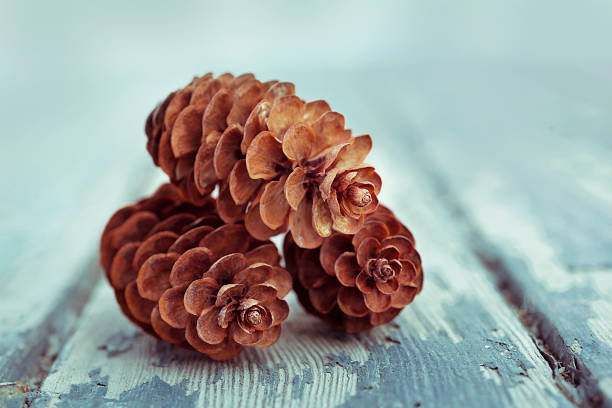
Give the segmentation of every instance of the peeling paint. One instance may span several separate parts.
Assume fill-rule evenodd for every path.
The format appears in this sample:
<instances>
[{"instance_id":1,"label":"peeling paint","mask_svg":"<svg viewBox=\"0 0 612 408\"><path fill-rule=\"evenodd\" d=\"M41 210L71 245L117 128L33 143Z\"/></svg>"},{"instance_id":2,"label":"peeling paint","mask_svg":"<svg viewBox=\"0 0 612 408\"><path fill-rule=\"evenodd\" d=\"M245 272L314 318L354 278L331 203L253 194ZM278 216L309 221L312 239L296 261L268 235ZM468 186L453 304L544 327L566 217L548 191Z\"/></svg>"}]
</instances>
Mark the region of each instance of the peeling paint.
<instances>
[{"instance_id":1,"label":"peeling paint","mask_svg":"<svg viewBox=\"0 0 612 408\"><path fill-rule=\"evenodd\" d=\"M574 354L580 355L581 354L583 349L578 340L579 339L574 339L570 347Z\"/></svg>"},{"instance_id":2,"label":"peeling paint","mask_svg":"<svg viewBox=\"0 0 612 408\"><path fill-rule=\"evenodd\" d=\"M215 384L221 380L222 378L223 372L223 368L219 367L215 373L215 375L211 383L214 384Z\"/></svg>"},{"instance_id":3,"label":"peeling paint","mask_svg":"<svg viewBox=\"0 0 612 408\"><path fill-rule=\"evenodd\" d=\"M286 374L288 374L287 365L283 362L275 364L273 367L269 367L268 365L261 361L257 361L257 365L259 372L259 379L261 383L264 387L264 401L272 401L276 393L276 389L279 384L280 370L284 370Z\"/></svg>"},{"instance_id":4,"label":"peeling paint","mask_svg":"<svg viewBox=\"0 0 612 408\"><path fill-rule=\"evenodd\" d=\"M189 407L194 406L199 396L199 391L195 391L190 394L187 393L187 378L175 385L170 385L162 380L156 375L149 381L121 393L118 399L106 398L109 376L100 376L100 368L89 372L90 382L81 384L73 384L68 393L57 396L42 395L34 401L32 408L49 407L53 401L53 406L60 408L97 408L101 407L110 408L146 407L153 408L174 408L180 406Z\"/></svg>"},{"instance_id":5,"label":"peeling paint","mask_svg":"<svg viewBox=\"0 0 612 408\"><path fill-rule=\"evenodd\" d=\"M394 335L402 344L388 343L371 343L367 346L371 356L364 363L360 363L346 353L329 355L330 360L324 364L326 372L332 372L332 367L341 367L357 378L357 391L341 406L346 408L365 407L411 407L426 402L434 406L459 406L466 402L488 406L506 406L512 401L512 389L521 384L529 377L527 373L533 366L509 337L498 333L499 337L486 338L495 327L495 322L488 312L469 300L464 299L448 306L454 310L458 320L466 319L457 323L455 329L471 327L466 320L477 320L481 322L472 332L460 331L465 340L457 344L450 337L440 336L423 340L413 334L400 330ZM483 376L483 369L498 388L497 392L484 392L480 387L465 387L466 382L479 383L472 378ZM555 395L559 406L569 406L568 402L560 395ZM421 350L420 354L409 354L408 350ZM362 336L362 341L368 343L369 336ZM435 383L428 379L432 375L436 376ZM412 344L409 349L403 344Z\"/></svg>"},{"instance_id":6,"label":"peeling paint","mask_svg":"<svg viewBox=\"0 0 612 408\"><path fill-rule=\"evenodd\" d=\"M302 369L302 375L295 375L292 382L293 386L291 395L292 399L296 400L303 400L304 392L306 385L313 384L314 379L312 369L308 363L309 362L304 362L307 367Z\"/></svg>"},{"instance_id":7,"label":"peeling paint","mask_svg":"<svg viewBox=\"0 0 612 408\"><path fill-rule=\"evenodd\" d=\"M493 365L490 363L484 363L480 365L480 370L482 373L485 380L492 380L496 385L501 386L502 384L502 378L497 366Z\"/></svg>"},{"instance_id":8,"label":"peeling paint","mask_svg":"<svg viewBox=\"0 0 612 408\"><path fill-rule=\"evenodd\" d=\"M130 329L126 331L119 331L115 333L102 343L98 347L98 349L106 351L107 357L111 358L119 355L126 352L132 348L133 342L138 337L142 336L142 332Z\"/></svg>"},{"instance_id":9,"label":"peeling paint","mask_svg":"<svg viewBox=\"0 0 612 408\"><path fill-rule=\"evenodd\" d=\"M176 345L157 339L155 342L155 355L157 358L153 359L152 365L156 367L166 367L173 363L181 360L183 358L179 354L180 351Z\"/></svg>"},{"instance_id":10,"label":"peeling paint","mask_svg":"<svg viewBox=\"0 0 612 408\"><path fill-rule=\"evenodd\" d=\"M29 387L27 384L20 382L4 382L0 384L0 406L3 408L22 408L26 402L29 394Z\"/></svg>"},{"instance_id":11,"label":"peeling paint","mask_svg":"<svg viewBox=\"0 0 612 408\"><path fill-rule=\"evenodd\" d=\"M356 373L356 369L357 370L361 363L357 361L352 360L350 356L342 352L338 354L331 354L329 357L330 361L324 364L326 374L327 373L332 373L332 368L336 366L340 366L352 374Z\"/></svg>"}]
</instances>

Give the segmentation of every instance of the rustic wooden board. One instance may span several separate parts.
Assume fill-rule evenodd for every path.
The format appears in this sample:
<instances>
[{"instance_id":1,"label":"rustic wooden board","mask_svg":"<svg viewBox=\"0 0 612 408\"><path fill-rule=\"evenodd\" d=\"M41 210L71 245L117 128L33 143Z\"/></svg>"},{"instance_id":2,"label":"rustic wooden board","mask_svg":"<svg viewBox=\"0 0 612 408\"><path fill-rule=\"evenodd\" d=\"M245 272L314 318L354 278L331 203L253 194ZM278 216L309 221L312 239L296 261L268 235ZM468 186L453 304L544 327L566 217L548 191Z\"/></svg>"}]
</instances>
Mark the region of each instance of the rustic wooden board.
<instances>
[{"instance_id":1,"label":"rustic wooden board","mask_svg":"<svg viewBox=\"0 0 612 408\"><path fill-rule=\"evenodd\" d=\"M49 213L40 214L40 220L11 220L16 225L37 226L40 233L31 230L21 236L25 238L12 243L10 249L3 249L12 262L2 272L3 283L0 287L0 296L2 308L0 315L0 402L6 400L20 407L31 389L36 389L38 383L43 379L74 325L99 275L96 252L100 233L107 219L117 206L132 201L143 188L143 182L152 178L141 160L135 160L109 171L76 175L69 182L83 181L88 176L86 193L76 199L72 195L55 197L56 203L50 208L52 197L45 197ZM125 183L125 170L134 174L129 183ZM9 233L13 225L8 225L5 232ZM41 203L32 203L32 207Z\"/></svg>"},{"instance_id":2,"label":"rustic wooden board","mask_svg":"<svg viewBox=\"0 0 612 408\"><path fill-rule=\"evenodd\" d=\"M132 102L136 94L146 98L147 89L143 90L137 80L109 84L90 73L81 72L73 75L49 78L32 74L27 79L28 93L21 88L25 82L17 80L7 82L2 106L7 122L4 127L0 172L9 176L0 179L0 190L4 193L0 202L0 276L2 280L0 298L0 405L21 406L31 390L36 390L71 331L99 275L96 253L100 234L108 218L119 206L132 202L156 174L144 151L145 139L142 131L144 119L128 120L124 118L145 118L147 108Z\"/></svg>"},{"instance_id":3,"label":"rustic wooden board","mask_svg":"<svg viewBox=\"0 0 612 408\"><path fill-rule=\"evenodd\" d=\"M144 151L145 139L142 130L147 107L132 103L136 94L145 99L149 90L141 88L138 78L124 81L107 81L82 69L77 73L68 74L54 70L29 71L29 66L4 83L1 104L4 117L0 166L2 199L0 203L0 279L0 401L10 397L11 403L20 406L29 390L35 389L45 375L79 315L99 275L96 252L100 233L109 216L119 207L134 200L155 173Z\"/></svg>"},{"instance_id":4,"label":"rustic wooden board","mask_svg":"<svg viewBox=\"0 0 612 408\"><path fill-rule=\"evenodd\" d=\"M177 7L169 4L142 17L143 9L122 4L57 4L33 14L28 4L0 6L8 54L0 68L3 80L0 107L3 115L0 192L0 407L89 406L301 406L350 405L361 406L538 405L612 405L611 301L612 245L611 84L609 51L609 6L538 5L534 7L490 6L483 1L450 9L465 12L462 26L426 5L360 7L351 3L330 5L324 13L305 1L298 9L281 6L275 12L247 3L239 14L222 2ZM395 324L357 337L329 331L294 305L281 342L272 350L246 353L234 363L214 363L147 338L122 319L96 265L95 247L102 226L114 208L132 200L152 168L144 151L143 120L159 97L201 69L256 69L260 78L295 80L299 95L309 99L326 98L347 117L350 128L370 130L376 143L373 160L385 178L385 198L415 230L427 272L425 291ZM214 40L229 24L234 35ZM273 21L275 29L259 29L262 21ZM371 66L372 72L353 72Z\"/></svg>"},{"instance_id":5,"label":"rustic wooden board","mask_svg":"<svg viewBox=\"0 0 612 408\"><path fill-rule=\"evenodd\" d=\"M349 335L331 330L303 311L291 295L291 316L283 326L283 335L277 344L267 350L248 350L231 362L213 362L193 353L168 346L141 333L122 317L105 282L100 282L84 311L76 331L58 358L32 405L36 407L152 406L311 407L334 406L455 406L460 405L517 406L531 403L540 406L571 406L560 391L552 370L514 312L508 306L489 275L464 244L451 216L434 199L433 192L418 177L396 181L397 188L387 188L385 195L387 201L414 231L425 262L426 278L425 289L413 305L406 309L394 323L361 335ZM402 170L411 171L408 164Z\"/></svg>"},{"instance_id":6,"label":"rustic wooden board","mask_svg":"<svg viewBox=\"0 0 612 408\"><path fill-rule=\"evenodd\" d=\"M15 242L3 239L11 256L6 288L8 311L3 320L0 401L7 406L21 406L25 399L32 406L301 406L445 406L462 404L564 406L574 403L595 405L610 392L610 323L604 317L610 313L610 196L604 185L612 171L605 159L611 146L604 133L611 125L600 107L608 106L611 98L586 86L569 86L565 99L548 89L559 88L552 78L520 79L508 73L427 71L407 69L402 74L325 76L293 76L302 96L312 99L328 95L333 107L346 115L350 128L370 130L376 141L372 158L385 180L383 198L414 231L427 268L425 290L394 324L355 336L334 332L303 312L292 298L292 314L279 343L269 350L247 351L234 362L214 362L158 342L137 331L122 317L105 282L99 282L81 317L77 317L98 274L94 252L99 231L112 209L128 201L149 173L150 166L127 173L124 166L98 177L86 173L59 184L67 193L78 186L96 186L78 202L62 199L53 219L39 225L40 232L25 230ZM35 388L60 349L60 354L38 392ZM42 282L31 295L17 296L35 280ZM529 333L519 318L528 316L536 329ZM56 275L34 272L42 264ZM13 222L12 237L24 222ZM508 307L508 300L523 308L515 311ZM62 342L76 325L65 348ZM499 292L498 287L506 288L507 300ZM144 152L129 162L146 159ZM42 197L55 197L51 188ZM572 134L581 129L578 143Z\"/></svg>"},{"instance_id":7,"label":"rustic wooden board","mask_svg":"<svg viewBox=\"0 0 612 408\"><path fill-rule=\"evenodd\" d=\"M486 72L458 72L452 79L431 73L418 76L419 84L409 94L402 89L377 97L401 108L404 123L397 117L390 121L389 134L408 136L389 157L393 161L407 156L429 171L429 181L438 189L439 197L465 226L465 240L494 274L513 302L526 314L527 320L561 364L566 376L579 392L578 401L586 404L612 406L612 246L612 150L609 133L612 128L610 88L575 73L551 78L548 72L530 71L530 75L521 75L508 71Z\"/></svg>"}]
</instances>

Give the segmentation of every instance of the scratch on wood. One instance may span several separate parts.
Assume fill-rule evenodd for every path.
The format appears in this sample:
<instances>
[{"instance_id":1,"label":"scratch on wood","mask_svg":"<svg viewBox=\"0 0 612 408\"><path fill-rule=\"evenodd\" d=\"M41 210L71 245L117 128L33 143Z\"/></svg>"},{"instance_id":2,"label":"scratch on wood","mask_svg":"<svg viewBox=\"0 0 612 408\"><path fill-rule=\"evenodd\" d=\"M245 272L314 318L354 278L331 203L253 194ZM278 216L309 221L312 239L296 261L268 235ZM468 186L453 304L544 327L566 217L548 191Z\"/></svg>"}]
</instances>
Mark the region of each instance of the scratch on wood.
<instances>
[{"instance_id":1,"label":"scratch on wood","mask_svg":"<svg viewBox=\"0 0 612 408\"><path fill-rule=\"evenodd\" d=\"M398 340L389 336L386 336L385 339L386 340L393 343L397 344L401 344L402 343Z\"/></svg>"}]
</instances>

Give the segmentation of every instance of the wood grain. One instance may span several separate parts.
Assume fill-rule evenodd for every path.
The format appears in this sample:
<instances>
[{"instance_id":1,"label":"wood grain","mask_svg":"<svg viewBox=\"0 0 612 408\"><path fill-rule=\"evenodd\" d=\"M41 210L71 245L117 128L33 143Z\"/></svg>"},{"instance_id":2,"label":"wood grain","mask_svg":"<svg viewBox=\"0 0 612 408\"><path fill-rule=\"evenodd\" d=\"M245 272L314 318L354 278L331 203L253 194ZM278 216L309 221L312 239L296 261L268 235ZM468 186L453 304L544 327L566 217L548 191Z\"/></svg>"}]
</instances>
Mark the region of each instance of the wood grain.
<instances>
[{"instance_id":1,"label":"wood grain","mask_svg":"<svg viewBox=\"0 0 612 408\"><path fill-rule=\"evenodd\" d=\"M422 405L438 407L462 405L514 406L532 403L541 406L571 406L559 391L549 366L517 317L496 289L491 277L464 245L451 217L436 203L428 186L417 178L394 180L404 188L386 191L386 200L413 230L425 261L426 279L425 288L414 304L406 309L394 323L361 335L349 335L331 330L303 311L291 296L291 313L278 343L266 350L248 350L231 362L214 362L154 340L134 329L121 315L105 282L100 283L85 310L75 332L44 382L33 407L92 406L193 406L228 407L417 406Z\"/></svg>"},{"instance_id":2,"label":"wood grain","mask_svg":"<svg viewBox=\"0 0 612 408\"><path fill-rule=\"evenodd\" d=\"M546 78L546 73L521 76L507 71L497 75L485 72L467 74L459 81L422 76L423 86L417 88L406 101L405 93L396 92L393 101L411 116L407 119L410 136L390 156L391 161L409 156L429 173L429 182L437 188L439 197L463 224L465 240L497 278L500 286L508 291L510 300L527 313L528 322L560 362L570 389L575 386L579 393L578 402L589 405L612 406L612 266L612 197L610 187L612 180L611 147L606 133L612 126L607 107L611 106L609 94L585 83L578 87L557 78ZM390 123L388 134L404 132L397 115ZM411 108L414 106L436 106L428 112ZM464 103L456 103L459 96Z\"/></svg>"},{"instance_id":3,"label":"wood grain","mask_svg":"<svg viewBox=\"0 0 612 408\"><path fill-rule=\"evenodd\" d=\"M61 206L61 210L48 209L54 217L40 213L40 220L29 220L39 225L41 232L38 241L35 232L24 242L14 244L15 260L13 267L4 270L0 294L2 301L2 312L0 318L0 401L5 395L21 407L29 390L35 388L48 371L55 355L60 351L99 276L96 253L100 232L115 206L133 200L137 191L143 188L143 177L134 176L129 185L124 182L126 169L142 175L142 161L135 161L113 171L106 171L98 178L94 178L89 187L78 200L69 200L65 197L58 197L56 205Z\"/></svg>"},{"instance_id":4,"label":"wood grain","mask_svg":"<svg viewBox=\"0 0 612 408\"><path fill-rule=\"evenodd\" d=\"M267 350L248 351L232 362L213 362L149 338L130 325L120 313L105 281L96 283L93 298L85 299L100 271L92 266L98 233L113 208L126 203L142 183L125 175L127 166L95 179L100 181L79 202L61 201L55 217L41 224L40 240L29 230L13 243L6 288L0 289L10 302L2 334L0 405L46 407L300 406L450 406L465 405L610 406L610 398L610 300L610 195L606 183L612 171L607 159L611 145L604 131L612 125L603 107L610 106L610 94L594 88L598 81L572 84L533 69L526 74L503 70L471 70L456 72L428 67L381 74L355 73L339 76L293 75L300 94L309 100L329 95L333 107L346 115L349 128L370 130L375 142L371 159L385 180L382 198L414 232L425 263L425 290L391 325L354 336L333 331L305 313L291 297L292 312L278 344ZM51 362L58 351L59 356L38 391L34 382L45 376L38 357ZM61 185L91 185L91 175L83 174ZM126 172L146 179L148 173L135 170ZM34 287L33 292L18 296L24 287Z\"/></svg>"},{"instance_id":5,"label":"wood grain","mask_svg":"<svg viewBox=\"0 0 612 408\"><path fill-rule=\"evenodd\" d=\"M0 178L2 197L0 201L0 279L0 383L25 380L33 387L46 370L38 370L52 361L77 317L98 275L96 255L100 233L109 216L121 205L131 202L142 190L144 183L151 178L153 165L149 162L144 151L145 138L142 132L147 107L133 103L135 96L147 94L136 78L118 84L81 69L71 75L53 69L41 71L41 75L24 74L25 68L13 80L6 84L2 106L7 121L3 129L0 171L8 176ZM73 68L79 64L65 64Z\"/></svg>"}]
</instances>

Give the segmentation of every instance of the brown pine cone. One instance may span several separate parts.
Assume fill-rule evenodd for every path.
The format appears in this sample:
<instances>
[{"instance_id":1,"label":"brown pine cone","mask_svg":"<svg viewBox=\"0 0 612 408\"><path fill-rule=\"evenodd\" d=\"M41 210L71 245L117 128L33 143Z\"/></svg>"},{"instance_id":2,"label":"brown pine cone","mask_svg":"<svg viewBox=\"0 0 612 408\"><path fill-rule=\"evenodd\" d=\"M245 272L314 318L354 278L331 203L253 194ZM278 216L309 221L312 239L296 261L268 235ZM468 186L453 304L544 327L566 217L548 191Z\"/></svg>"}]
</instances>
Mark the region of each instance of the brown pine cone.
<instances>
[{"instance_id":1,"label":"brown pine cone","mask_svg":"<svg viewBox=\"0 0 612 408\"><path fill-rule=\"evenodd\" d=\"M294 94L294 84L273 81L262 83L248 73L235 78L228 73L216 78L207 74L193 80L187 87L172 93L149 115L145 128L148 139L147 147L156 164L166 172L185 200L198 204L219 184L218 214L227 223L243 221L249 233L257 239L265 240L286 230L289 224L296 243L302 247L313 248L319 246L323 239L335 231L352 234L363 224L364 216L376 210L381 182L373 167L364 165L363 161L371 148L371 138L367 135L354 137L344 127L344 116L331 110L325 101L304 102Z\"/></svg>"},{"instance_id":2,"label":"brown pine cone","mask_svg":"<svg viewBox=\"0 0 612 408\"><path fill-rule=\"evenodd\" d=\"M149 333L155 335L150 324L150 311L142 311L143 304L151 309L153 305L138 296L135 281L139 270L133 267L133 261L143 242L153 236L174 238L184 231L201 226L209 230L223 224L214 211L215 205L213 199L209 198L199 207L184 203L180 198L176 188L170 184L164 184L151 196L117 211L109 220L102 234L100 249L100 262L107 278L115 290L117 300L126 316ZM170 246L173 242L169 242L166 248Z\"/></svg>"},{"instance_id":3,"label":"brown pine cone","mask_svg":"<svg viewBox=\"0 0 612 408\"><path fill-rule=\"evenodd\" d=\"M145 132L147 136L147 149L155 162L169 177L172 183L176 185L183 199L195 204L200 204L214 188L220 180L225 180L236 162L243 156L241 148L243 129L248 117L256 105L262 100L274 101L279 96L293 93L293 85L274 81L263 83L256 80L252 74L246 74L236 77L230 74L223 74L216 78L209 73L201 77L196 77L184 88L169 94L150 114L145 125Z\"/></svg>"},{"instance_id":4,"label":"brown pine cone","mask_svg":"<svg viewBox=\"0 0 612 408\"><path fill-rule=\"evenodd\" d=\"M351 137L350 131L344 129L344 118L338 113L325 109L318 103L314 114L309 112L309 106L298 99L296 110L301 113L291 120L291 125L279 135L267 130L259 133L249 146L246 155L246 167L251 178L265 180L264 188L259 202L261 219L266 226L272 229L279 227L288 219L291 233L296 244L303 248L316 248L334 231L352 234L363 224L364 216L376 210L378 203L377 199L382 183L381 179L371 166L364 165L363 161L371 149L372 142L369 135Z\"/></svg>"},{"instance_id":5,"label":"brown pine cone","mask_svg":"<svg viewBox=\"0 0 612 408\"><path fill-rule=\"evenodd\" d=\"M243 346L268 347L277 341L281 333L280 323L287 318L289 311L287 302L282 300L293 287L290 274L278 265L279 257L274 244L264 244L245 253L235 252L221 257L212 263L218 251L211 251L203 242L204 246L191 249L177 259L169 275L173 287L164 291L159 298L159 311L163 322L169 326L164 334L166 341L177 343L186 340L192 347L214 359L229 359L239 354ZM141 268L139 275L139 290L144 293L159 286L156 280L151 282L147 273ZM166 274L160 278L164 284L169 279Z\"/></svg>"},{"instance_id":6,"label":"brown pine cone","mask_svg":"<svg viewBox=\"0 0 612 408\"><path fill-rule=\"evenodd\" d=\"M223 223L216 214L214 200L209 197L203 206L197 207L183 202L174 186L170 184L164 184L151 196L118 210L109 220L102 234L100 249L100 262L107 278L115 290L117 300L126 316L149 333L155 335L150 323L150 312L154 305L139 296L136 287L137 269L133 265L136 254L145 255L140 248L146 240L154 236L156 245L166 244L166 249L171 246L178 234L201 227L200 230L211 231ZM165 236L166 240L156 240ZM144 310L142 306L147 306L149 310Z\"/></svg>"},{"instance_id":7,"label":"brown pine cone","mask_svg":"<svg viewBox=\"0 0 612 408\"><path fill-rule=\"evenodd\" d=\"M181 202L174 186L164 185L152 196L120 210L112 217L104 231L101 242L101 262L124 314L151 335L187 348L194 348L214 359L229 359L240 353L243 344L265 347L275 342L280 334L280 324L287 316L288 308L282 299L291 288L291 278L285 270L278 267L279 257L275 246L270 242L262 242L251 238L242 224L223 224L215 212L212 199L207 199L205 206L197 207ZM197 328L198 316L189 314L182 304L184 292L192 281L199 280L207 270L217 271L215 277L221 286L218 293L224 290L229 282L221 278L231 276L226 262L227 258L243 260L247 270L256 269L245 288L244 299L228 296L219 301L238 305L228 312L224 324L229 324L237 314L242 332L234 328L232 334L213 344L205 342L200 335L207 332ZM212 293L201 293L202 297L192 296L188 301L205 304L216 299ZM263 321L253 326L258 312ZM247 331L259 340L243 335ZM263 290L268 297L258 296ZM216 329L207 326L207 331Z\"/></svg>"},{"instance_id":8,"label":"brown pine cone","mask_svg":"<svg viewBox=\"0 0 612 408\"><path fill-rule=\"evenodd\" d=\"M367 216L364 224L355 235L336 233L325 239L321 247L316 249L302 249L295 244L289 233L285 236L284 253L287 268L294 278L294 288L302 305L310 312L318 316L331 325L343 329L348 332L360 332L388 322L395 318L405 306L409 304L422 289L423 277L421 259L414 246L414 238L408 229L398 221L390 210L380 205L375 212Z\"/></svg>"}]
</instances>

